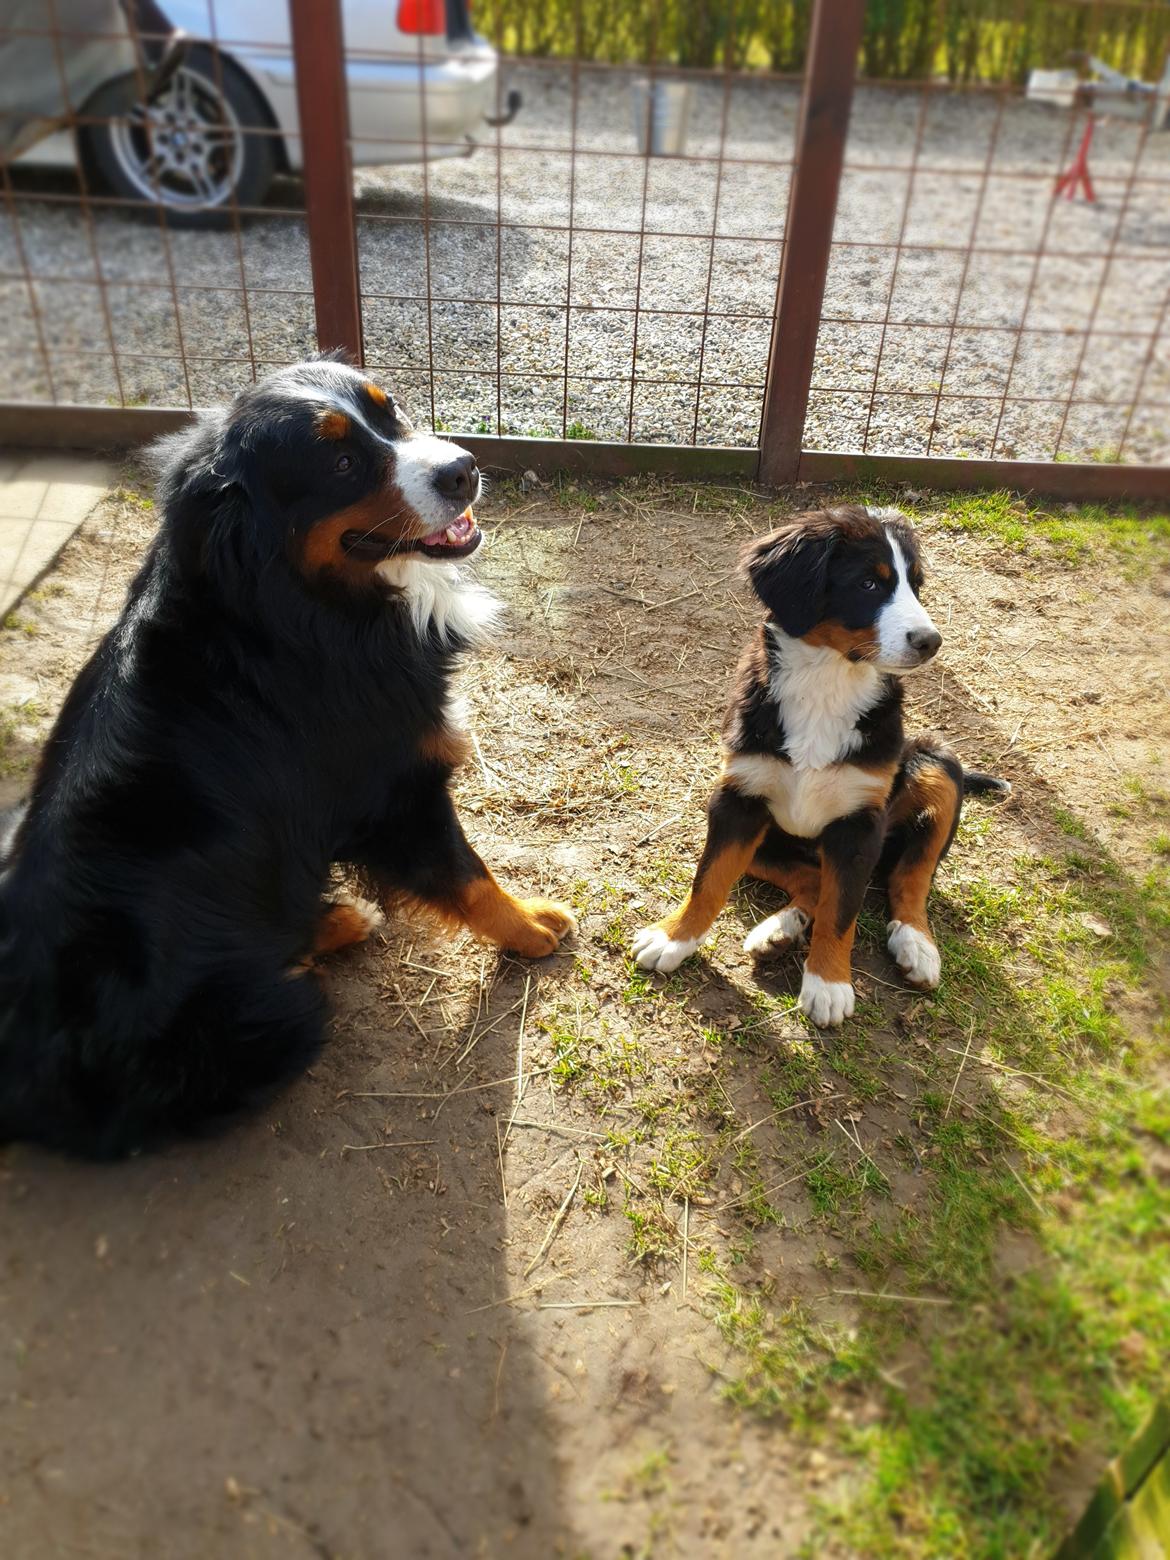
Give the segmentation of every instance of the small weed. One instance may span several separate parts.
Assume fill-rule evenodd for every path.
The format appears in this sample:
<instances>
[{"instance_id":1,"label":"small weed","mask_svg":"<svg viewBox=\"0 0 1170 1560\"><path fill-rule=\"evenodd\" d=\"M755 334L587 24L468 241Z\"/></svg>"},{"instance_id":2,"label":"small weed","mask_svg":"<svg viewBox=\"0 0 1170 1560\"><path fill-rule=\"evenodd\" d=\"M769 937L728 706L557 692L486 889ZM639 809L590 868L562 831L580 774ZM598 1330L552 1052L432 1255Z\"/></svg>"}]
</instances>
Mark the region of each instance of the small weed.
<instances>
[{"instance_id":1,"label":"small weed","mask_svg":"<svg viewBox=\"0 0 1170 1560\"><path fill-rule=\"evenodd\" d=\"M674 1255L679 1241L677 1228L659 1207L633 1202L627 1198L622 1210L630 1226L629 1252L632 1260L648 1264L660 1262Z\"/></svg>"},{"instance_id":2,"label":"small weed","mask_svg":"<svg viewBox=\"0 0 1170 1560\"><path fill-rule=\"evenodd\" d=\"M885 1177L869 1158L864 1158L843 1167L838 1163L833 1150L820 1155L804 1177L815 1212L831 1219L847 1209L856 1209L869 1192L885 1196L889 1196L889 1184Z\"/></svg>"},{"instance_id":3,"label":"small weed","mask_svg":"<svg viewBox=\"0 0 1170 1560\"><path fill-rule=\"evenodd\" d=\"M1051 817L1061 832L1075 839L1089 841L1092 837L1085 823L1074 814L1060 807L1053 807L1051 811Z\"/></svg>"},{"instance_id":4,"label":"small weed","mask_svg":"<svg viewBox=\"0 0 1170 1560\"><path fill-rule=\"evenodd\" d=\"M651 1160L648 1178L651 1184L662 1193L678 1201L696 1196L714 1172L712 1148L694 1131L668 1130L661 1147Z\"/></svg>"}]
</instances>

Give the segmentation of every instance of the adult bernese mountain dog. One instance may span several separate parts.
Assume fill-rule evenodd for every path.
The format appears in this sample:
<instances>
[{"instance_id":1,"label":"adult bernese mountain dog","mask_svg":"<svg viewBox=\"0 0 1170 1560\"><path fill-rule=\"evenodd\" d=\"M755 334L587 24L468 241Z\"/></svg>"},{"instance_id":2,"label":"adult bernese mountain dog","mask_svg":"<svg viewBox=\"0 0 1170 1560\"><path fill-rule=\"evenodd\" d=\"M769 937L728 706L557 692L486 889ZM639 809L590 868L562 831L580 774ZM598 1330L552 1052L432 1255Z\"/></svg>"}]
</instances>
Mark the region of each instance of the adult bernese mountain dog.
<instances>
[{"instance_id":1,"label":"adult bernese mountain dog","mask_svg":"<svg viewBox=\"0 0 1170 1560\"><path fill-rule=\"evenodd\" d=\"M888 948L909 984L931 990L940 983L940 957L927 920L927 899L936 868L955 837L964 791L1009 792L1006 782L969 770L936 738L905 739L900 675L932 659L942 638L919 599L924 571L914 530L899 511L843 506L804 514L747 547L741 563L768 616L741 659L723 730L723 772L708 806L708 835L690 893L679 910L635 935L632 949L640 967L670 972L699 947L740 876L746 874L780 886L789 896L788 905L753 928L743 946L756 957L798 946L812 927L799 1000L802 1011L819 1027L837 1025L854 1012L851 958L857 915L872 877L886 885L890 908Z\"/></svg>"},{"instance_id":2,"label":"adult bernese mountain dog","mask_svg":"<svg viewBox=\"0 0 1170 1560\"><path fill-rule=\"evenodd\" d=\"M463 835L448 785L469 744L450 691L459 656L482 639L499 605L457 567L482 541L471 508L481 489L474 457L447 441L417 433L393 399L354 368L326 358L276 372L159 448L161 526L118 620L76 680L51 734L29 799L6 824L0 844L0 1135L99 1158L120 1155L231 1112L302 1071L321 1047L327 1012L311 960L368 934L368 908L325 893L334 863L358 870L384 897L405 900L527 958L548 955L574 924L569 911L544 899L517 900L502 889Z\"/></svg>"}]
</instances>

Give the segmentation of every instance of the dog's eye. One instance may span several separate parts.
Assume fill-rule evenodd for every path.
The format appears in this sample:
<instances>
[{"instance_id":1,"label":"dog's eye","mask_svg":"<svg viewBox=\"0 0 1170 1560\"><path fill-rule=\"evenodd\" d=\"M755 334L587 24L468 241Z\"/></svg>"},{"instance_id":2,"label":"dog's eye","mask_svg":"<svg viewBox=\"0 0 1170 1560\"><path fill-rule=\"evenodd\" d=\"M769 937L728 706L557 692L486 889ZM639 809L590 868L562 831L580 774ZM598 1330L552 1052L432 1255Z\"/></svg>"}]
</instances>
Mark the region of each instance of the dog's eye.
<instances>
[{"instance_id":1,"label":"dog's eye","mask_svg":"<svg viewBox=\"0 0 1170 1560\"><path fill-rule=\"evenodd\" d=\"M348 454L341 454L337 458L334 464L334 471L338 473L343 473L349 470L353 464L352 459Z\"/></svg>"},{"instance_id":2,"label":"dog's eye","mask_svg":"<svg viewBox=\"0 0 1170 1560\"><path fill-rule=\"evenodd\" d=\"M876 578L869 576L861 580L861 588L868 592L877 591L878 585Z\"/></svg>"}]
</instances>

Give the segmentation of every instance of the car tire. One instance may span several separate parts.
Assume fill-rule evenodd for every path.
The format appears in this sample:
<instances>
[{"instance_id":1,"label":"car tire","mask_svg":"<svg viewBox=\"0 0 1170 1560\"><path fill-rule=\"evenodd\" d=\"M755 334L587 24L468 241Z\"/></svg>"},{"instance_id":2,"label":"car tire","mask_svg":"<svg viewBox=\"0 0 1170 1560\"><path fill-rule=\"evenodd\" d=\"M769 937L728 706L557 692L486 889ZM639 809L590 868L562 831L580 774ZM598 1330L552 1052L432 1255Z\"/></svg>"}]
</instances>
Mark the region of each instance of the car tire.
<instances>
[{"instance_id":1,"label":"car tire","mask_svg":"<svg viewBox=\"0 0 1170 1560\"><path fill-rule=\"evenodd\" d=\"M261 204L278 168L278 139L267 104L241 70L222 54L217 65L210 48L190 48L161 95L147 108L139 104L126 113L126 79L105 84L86 102L85 116L104 117L107 122L80 127L81 151L85 167L116 195L131 201L161 205L171 227L208 228L230 226L234 208Z\"/></svg>"}]
</instances>

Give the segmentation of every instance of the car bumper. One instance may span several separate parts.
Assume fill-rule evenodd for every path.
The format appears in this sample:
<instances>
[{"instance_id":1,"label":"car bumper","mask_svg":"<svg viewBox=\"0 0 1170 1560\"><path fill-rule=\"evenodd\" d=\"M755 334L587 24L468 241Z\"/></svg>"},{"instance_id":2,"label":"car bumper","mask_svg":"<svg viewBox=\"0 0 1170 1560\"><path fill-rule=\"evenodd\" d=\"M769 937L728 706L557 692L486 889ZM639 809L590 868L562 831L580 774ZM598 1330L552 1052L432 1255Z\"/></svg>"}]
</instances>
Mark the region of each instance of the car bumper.
<instances>
[{"instance_id":1,"label":"car bumper","mask_svg":"<svg viewBox=\"0 0 1170 1560\"><path fill-rule=\"evenodd\" d=\"M415 61L369 59L351 56L347 63L352 156L354 164L386 164L465 154L473 137L496 106L497 56L488 48L468 48L443 58ZM292 61L286 56L250 55L241 51L236 57L245 70L253 76L269 100L286 139L289 166L296 171L302 163L300 126Z\"/></svg>"}]
</instances>

